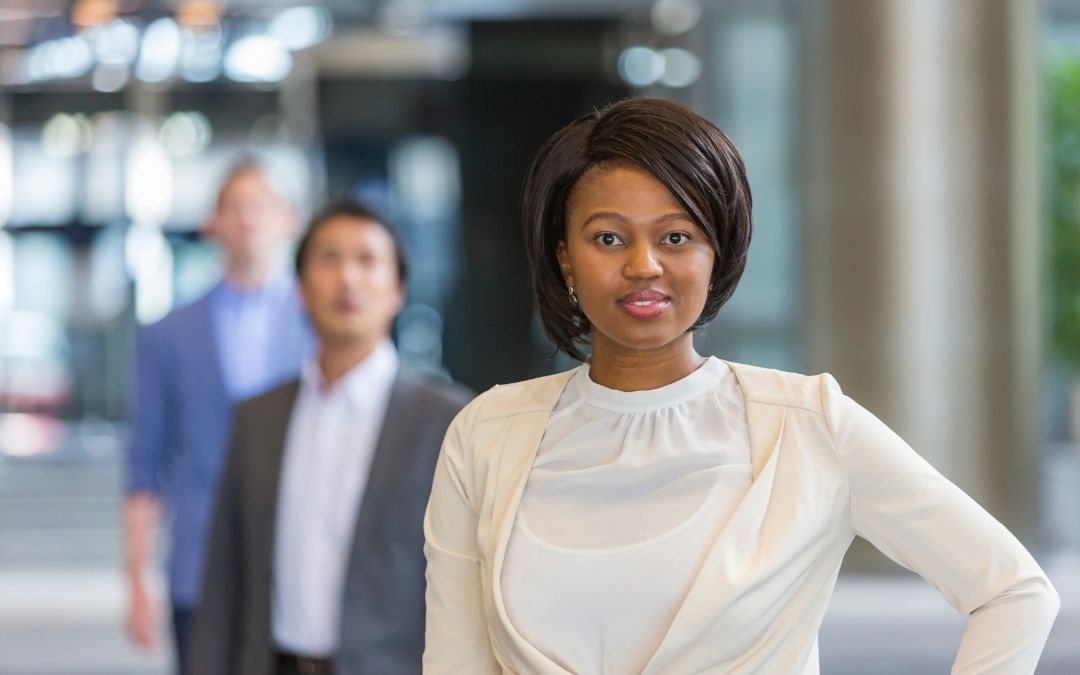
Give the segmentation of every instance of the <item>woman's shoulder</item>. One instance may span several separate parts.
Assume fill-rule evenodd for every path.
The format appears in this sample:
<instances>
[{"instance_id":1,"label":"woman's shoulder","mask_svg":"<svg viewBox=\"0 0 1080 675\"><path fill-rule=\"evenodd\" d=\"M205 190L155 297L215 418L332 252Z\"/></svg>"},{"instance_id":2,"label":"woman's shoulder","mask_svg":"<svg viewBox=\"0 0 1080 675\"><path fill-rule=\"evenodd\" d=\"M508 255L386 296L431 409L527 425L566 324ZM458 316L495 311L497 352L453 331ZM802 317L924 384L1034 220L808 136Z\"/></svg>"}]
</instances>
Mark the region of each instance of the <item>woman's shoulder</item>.
<instances>
[{"instance_id":1,"label":"woman's shoulder","mask_svg":"<svg viewBox=\"0 0 1080 675\"><path fill-rule=\"evenodd\" d=\"M463 409L459 416L473 424L489 420L523 413L551 411L566 385L577 369L572 369L563 372L507 384L497 384L478 396Z\"/></svg>"},{"instance_id":2,"label":"woman's shoulder","mask_svg":"<svg viewBox=\"0 0 1080 675\"><path fill-rule=\"evenodd\" d=\"M841 393L834 378L827 373L811 375L733 362L725 362L732 370L747 401L767 403L801 408L824 414L827 397Z\"/></svg>"},{"instance_id":3,"label":"woman's shoulder","mask_svg":"<svg viewBox=\"0 0 1080 675\"><path fill-rule=\"evenodd\" d=\"M746 401L796 407L824 414L829 398L842 395L833 377L828 374L809 375L740 363L725 361L735 376ZM566 385L577 369L512 383L496 385L479 395L460 412L459 419L471 426L490 420L531 412L549 412L556 404Z\"/></svg>"}]
</instances>

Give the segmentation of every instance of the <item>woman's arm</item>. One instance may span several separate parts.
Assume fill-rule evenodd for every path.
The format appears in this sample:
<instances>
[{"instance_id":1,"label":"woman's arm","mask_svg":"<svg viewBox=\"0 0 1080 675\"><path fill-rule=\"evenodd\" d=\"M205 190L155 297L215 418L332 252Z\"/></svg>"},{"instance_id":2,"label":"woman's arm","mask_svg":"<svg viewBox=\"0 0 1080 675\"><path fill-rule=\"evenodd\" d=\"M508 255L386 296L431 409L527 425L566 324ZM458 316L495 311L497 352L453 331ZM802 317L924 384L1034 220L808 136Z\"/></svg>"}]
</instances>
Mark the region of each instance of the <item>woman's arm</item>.
<instances>
[{"instance_id":1,"label":"woman's arm","mask_svg":"<svg viewBox=\"0 0 1080 675\"><path fill-rule=\"evenodd\" d=\"M842 394L834 379L825 377L822 392L823 408L841 461L849 479L853 530L895 561L917 573L938 589L957 610L968 616L962 641L951 672L960 674L989 673L1015 674L1034 672L1060 603L1056 592L1034 559L1009 531L956 486L949 482L876 417Z\"/></svg>"},{"instance_id":2,"label":"woman's arm","mask_svg":"<svg viewBox=\"0 0 1080 675\"><path fill-rule=\"evenodd\" d=\"M501 672L492 652L483 606L480 554L477 548L477 519L467 464L469 433L479 401L474 401L457 416L447 432L436 467L432 491L424 521L425 543L424 549L427 560L426 629L423 672L428 675L449 673L476 674Z\"/></svg>"}]
</instances>

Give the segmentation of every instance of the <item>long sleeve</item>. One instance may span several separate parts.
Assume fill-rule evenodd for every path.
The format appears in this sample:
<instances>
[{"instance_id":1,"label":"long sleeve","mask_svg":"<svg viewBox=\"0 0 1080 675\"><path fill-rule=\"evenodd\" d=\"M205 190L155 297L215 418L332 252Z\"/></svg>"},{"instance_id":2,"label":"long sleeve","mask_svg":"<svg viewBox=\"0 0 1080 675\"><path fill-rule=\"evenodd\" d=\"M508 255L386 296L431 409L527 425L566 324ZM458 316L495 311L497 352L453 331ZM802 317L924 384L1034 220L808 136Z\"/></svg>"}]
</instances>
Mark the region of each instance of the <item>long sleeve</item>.
<instances>
[{"instance_id":1,"label":"long sleeve","mask_svg":"<svg viewBox=\"0 0 1080 675\"><path fill-rule=\"evenodd\" d=\"M478 400L461 411L451 425L444 440L436 468L431 495L424 520L425 543L424 550L427 559L426 628L423 672L429 675L449 673L479 674L501 672L492 650L483 607L480 553L477 547L477 520L467 464L471 414L479 404Z\"/></svg>"},{"instance_id":2,"label":"long sleeve","mask_svg":"<svg viewBox=\"0 0 1080 675\"><path fill-rule=\"evenodd\" d=\"M169 431L168 415L170 408L168 402L168 369L165 365L164 345L160 342L162 335L155 325L139 332L136 341L136 356L128 394L129 418L132 430L132 439L128 452L126 478L126 493L143 492L160 494L162 469L168 456L170 439L174 436Z\"/></svg>"},{"instance_id":3,"label":"long sleeve","mask_svg":"<svg viewBox=\"0 0 1080 675\"><path fill-rule=\"evenodd\" d=\"M1011 675L1033 673L1059 607L1058 596L1038 564L1009 531L958 488L941 475L877 418L841 393L833 378L825 378L822 390L822 405L842 464L849 480L853 530L895 561L920 575L941 592L950 604L968 618L952 672L964 675L998 673Z\"/></svg>"},{"instance_id":4,"label":"long sleeve","mask_svg":"<svg viewBox=\"0 0 1080 675\"><path fill-rule=\"evenodd\" d=\"M240 628L243 581L242 543L244 539L240 521L239 505L242 497L240 487L243 473L242 456L244 445L242 438L243 423L237 415L224 471L219 484L209 539L202 581L201 599L195 614L188 656L192 672L201 675L227 675L236 672Z\"/></svg>"}]
</instances>

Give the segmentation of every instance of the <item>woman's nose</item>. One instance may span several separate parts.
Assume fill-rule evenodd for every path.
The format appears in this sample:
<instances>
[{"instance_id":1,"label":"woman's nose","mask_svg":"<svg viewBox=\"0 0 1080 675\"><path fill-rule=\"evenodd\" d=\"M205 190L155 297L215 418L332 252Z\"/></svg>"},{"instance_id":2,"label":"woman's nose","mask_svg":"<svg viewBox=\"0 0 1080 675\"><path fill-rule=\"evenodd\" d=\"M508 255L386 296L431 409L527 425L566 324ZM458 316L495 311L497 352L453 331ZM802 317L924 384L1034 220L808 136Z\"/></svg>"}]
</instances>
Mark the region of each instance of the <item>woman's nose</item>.
<instances>
[{"instance_id":1,"label":"woman's nose","mask_svg":"<svg viewBox=\"0 0 1080 675\"><path fill-rule=\"evenodd\" d=\"M652 278L660 275L663 271L655 249L650 242L642 241L628 249L628 258L624 267L624 275L629 278Z\"/></svg>"}]
</instances>

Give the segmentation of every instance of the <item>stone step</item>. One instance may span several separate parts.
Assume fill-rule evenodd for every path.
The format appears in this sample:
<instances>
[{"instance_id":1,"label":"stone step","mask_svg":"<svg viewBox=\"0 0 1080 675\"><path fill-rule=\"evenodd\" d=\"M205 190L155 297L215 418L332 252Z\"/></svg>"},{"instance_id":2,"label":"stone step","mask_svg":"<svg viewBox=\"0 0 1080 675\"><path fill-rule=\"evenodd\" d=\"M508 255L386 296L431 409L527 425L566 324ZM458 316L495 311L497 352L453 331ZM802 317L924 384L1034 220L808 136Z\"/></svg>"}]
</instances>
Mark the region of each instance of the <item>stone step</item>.
<instances>
[{"instance_id":1,"label":"stone step","mask_svg":"<svg viewBox=\"0 0 1080 675\"><path fill-rule=\"evenodd\" d=\"M74 564L117 563L122 560L122 536L119 527L101 527L97 528L82 527L78 528L32 529L5 531L0 538L0 568L9 567L27 568L40 564L70 563Z\"/></svg>"},{"instance_id":2,"label":"stone step","mask_svg":"<svg viewBox=\"0 0 1080 675\"><path fill-rule=\"evenodd\" d=\"M28 496L40 497L47 496L99 496L117 494L121 487L122 469L117 461L40 462L0 460L0 502L6 498Z\"/></svg>"},{"instance_id":3,"label":"stone step","mask_svg":"<svg viewBox=\"0 0 1080 675\"><path fill-rule=\"evenodd\" d=\"M37 529L45 530L118 527L121 515L121 498L116 494L95 496L0 496L0 541L10 531Z\"/></svg>"}]
</instances>

